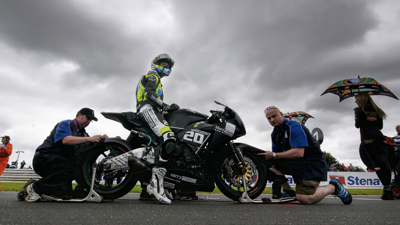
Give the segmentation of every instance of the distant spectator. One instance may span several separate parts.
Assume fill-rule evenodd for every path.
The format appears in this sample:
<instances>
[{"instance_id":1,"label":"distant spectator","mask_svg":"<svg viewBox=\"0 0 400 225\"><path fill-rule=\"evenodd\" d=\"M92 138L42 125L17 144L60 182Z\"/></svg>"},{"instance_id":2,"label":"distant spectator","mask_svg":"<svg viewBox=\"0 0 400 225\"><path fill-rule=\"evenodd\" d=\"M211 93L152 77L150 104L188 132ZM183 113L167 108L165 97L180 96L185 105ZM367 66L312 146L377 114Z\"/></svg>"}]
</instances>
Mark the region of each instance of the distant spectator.
<instances>
[{"instance_id":1,"label":"distant spectator","mask_svg":"<svg viewBox=\"0 0 400 225\"><path fill-rule=\"evenodd\" d=\"M8 162L6 168L10 168L10 164Z\"/></svg>"},{"instance_id":2,"label":"distant spectator","mask_svg":"<svg viewBox=\"0 0 400 225\"><path fill-rule=\"evenodd\" d=\"M352 172L356 169L352 166L351 162L349 166L347 169L348 171Z\"/></svg>"},{"instance_id":3,"label":"distant spectator","mask_svg":"<svg viewBox=\"0 0 400 225\"><path fill-rule=\"evenodd\" d=\"M334 171L335 172L336 171L336 167L333 165L332 164L329 168L329 171Z\"/></svg>"},{"instance_id":4,"label":"distant spectator","mask_svg":"<svg viewBox=\"0 0 400 225\"><path fill-rule=\"evenodd\" d=\"M25 160L23 160L20 164L20 166L21 164L20 169L24 169L24 167L26 164Z\"/></svg>"},{"instance_id":5,"label":"distant spectator","mask_svg":"<svg viewBox=\"0 0 400 225\"><path fill-rule=\"evenodd\" d=\"M347 171L346 167L345 166L343 162L341 165L342 172L343 171Z\"/></svg>"},{"instance_id":6,"label":"distant spectator","mask_svg":"<svg viewBox=\"0 0 400 225\"><path fill-rule=\"evenodd\" d=\"M12 169L18 168L17 167L16 161L12 161L12 162L10 166L11 170Z\"/></svg>"},{"instance_id":7,"label":"distant spectator","mask_svg":"<svg viewBox=\"0 0 400 225\"><path fill-rule=\"evenodd\" d=\"M397 125L395 129L396 129L397 135L393 137L393 140L396 144L395 148L394 146L395 157L398 157L400 153L400 125Z\"/></svg>"},{"instance_id":8,"label":"distant spectator","mask_svg":"<svg viewBox=\"0 0 400 225\"><path fill-rule=\"evenodd\" d=\"M32 169L31 165L30 167L29 165L27 169Z\"/></svg>"}]
</instances>

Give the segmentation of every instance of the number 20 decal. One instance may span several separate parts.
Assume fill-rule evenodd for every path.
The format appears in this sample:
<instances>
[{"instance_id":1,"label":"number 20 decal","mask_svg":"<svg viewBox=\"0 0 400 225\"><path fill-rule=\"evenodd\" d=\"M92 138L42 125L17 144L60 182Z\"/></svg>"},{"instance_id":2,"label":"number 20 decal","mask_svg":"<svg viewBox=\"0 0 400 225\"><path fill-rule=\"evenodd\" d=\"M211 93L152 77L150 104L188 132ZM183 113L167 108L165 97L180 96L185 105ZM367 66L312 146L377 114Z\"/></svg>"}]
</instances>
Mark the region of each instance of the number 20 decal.
<instances>
[{"instance_id":1,"label":"number 20 decal","mask_svg":"<svg viewBox=\"0 0 400 225\"><path fill-rule=\"evenodd\" d=\"M183 137L183 140L193 142L199 144L203 144L206 138L206 134L205 136L204 134L192 131L188 131L188 133L187 131Z\"/></svg>"}]
</instances>

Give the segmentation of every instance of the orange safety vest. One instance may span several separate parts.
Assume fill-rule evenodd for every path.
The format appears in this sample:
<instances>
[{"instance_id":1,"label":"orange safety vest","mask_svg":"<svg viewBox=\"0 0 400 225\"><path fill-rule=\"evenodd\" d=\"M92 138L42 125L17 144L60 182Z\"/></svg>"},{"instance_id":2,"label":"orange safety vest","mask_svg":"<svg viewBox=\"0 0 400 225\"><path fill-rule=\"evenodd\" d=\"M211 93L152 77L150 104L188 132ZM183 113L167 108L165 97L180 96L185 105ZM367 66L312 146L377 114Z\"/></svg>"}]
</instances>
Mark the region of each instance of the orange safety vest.
<instances>
[{"instance_id":1,"label":"orange safety vest","mask_svg":"<svg viewBox=\"0 0 400 225\"><path fill-rule=\"evenodd\" d=\"M4 147L6 148L5 150L1 148L0 151L0 160L3 161L7 161L8 163L9 157L12 153L13 145L11 143L7 143Z\"/></svg>"}]
</instances>

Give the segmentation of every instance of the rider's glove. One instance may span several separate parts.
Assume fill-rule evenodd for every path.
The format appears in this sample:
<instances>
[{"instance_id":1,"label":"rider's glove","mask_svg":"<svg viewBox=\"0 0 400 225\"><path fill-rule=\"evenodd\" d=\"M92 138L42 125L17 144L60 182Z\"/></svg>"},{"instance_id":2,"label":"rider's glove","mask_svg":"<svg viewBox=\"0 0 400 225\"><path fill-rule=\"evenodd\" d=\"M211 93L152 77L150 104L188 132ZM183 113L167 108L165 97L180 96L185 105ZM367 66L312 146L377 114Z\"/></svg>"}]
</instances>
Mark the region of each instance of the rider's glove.
<instances>
[{"instance_id":1,"label":"rider's glove","mask_svg":"<svg viewBox=\"0 0 400 225\"><path fill-rule=\"evenodd\" d=\"M176 104L174 103L170 105L168 105L164 103L163 107L163 111L173 112L172 111L178 110L181 108Z\"/></svg>"},{"instance_id":2,"label":"rider's glove","mask_svg":"<svg viewBox=\"0 0 400 225\"><path fill-rule=\"evenodd\" d=\"M179 110L181 108L176 104L174 103L170 105L168 111L172 112L173 111Z\"/></svg>"}]
</instances>

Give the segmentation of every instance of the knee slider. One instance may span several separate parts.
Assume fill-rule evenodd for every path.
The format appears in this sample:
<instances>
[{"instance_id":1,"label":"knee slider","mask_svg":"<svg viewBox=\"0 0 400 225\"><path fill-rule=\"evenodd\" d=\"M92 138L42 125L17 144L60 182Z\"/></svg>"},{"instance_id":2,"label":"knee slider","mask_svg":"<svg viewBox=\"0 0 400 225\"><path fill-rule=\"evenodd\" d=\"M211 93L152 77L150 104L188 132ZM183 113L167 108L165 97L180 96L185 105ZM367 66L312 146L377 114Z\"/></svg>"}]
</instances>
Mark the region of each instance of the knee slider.
<instances>
[{"instance_id":1,"label":"knee slider","mask_svg":"<svg viewBox=\"0 0 400 225\"><path fill-rule=\"evenodd\" d=\"M163 141L163 143L161 149L161 155L163 159L167 159L170 157L176 157L182 154L182 150L179 145L175 142L176 140L173 132L167 132L162 135Z\"/></svg>"}]
</instances>

